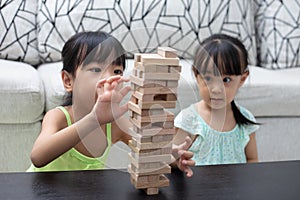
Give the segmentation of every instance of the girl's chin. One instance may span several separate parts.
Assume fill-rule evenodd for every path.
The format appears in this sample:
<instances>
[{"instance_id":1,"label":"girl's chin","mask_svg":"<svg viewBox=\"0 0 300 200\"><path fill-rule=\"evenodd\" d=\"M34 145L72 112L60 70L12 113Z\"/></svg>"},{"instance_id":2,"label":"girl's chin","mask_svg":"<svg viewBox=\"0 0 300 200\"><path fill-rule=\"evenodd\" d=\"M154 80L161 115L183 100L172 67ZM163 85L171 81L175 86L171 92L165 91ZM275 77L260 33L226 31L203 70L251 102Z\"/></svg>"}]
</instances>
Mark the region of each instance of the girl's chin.
<instances>
[{"instance_id":1,"label":"girl's chin","mask_svg":"<svg viewBox=\"0 0 300 200\"><path fill-rule=\"evenodd\" d=\"M220 109L225 107L225 102L222 100L210 100L210 103L209 104L212 109Z\"/></svg>"}]
</instances>

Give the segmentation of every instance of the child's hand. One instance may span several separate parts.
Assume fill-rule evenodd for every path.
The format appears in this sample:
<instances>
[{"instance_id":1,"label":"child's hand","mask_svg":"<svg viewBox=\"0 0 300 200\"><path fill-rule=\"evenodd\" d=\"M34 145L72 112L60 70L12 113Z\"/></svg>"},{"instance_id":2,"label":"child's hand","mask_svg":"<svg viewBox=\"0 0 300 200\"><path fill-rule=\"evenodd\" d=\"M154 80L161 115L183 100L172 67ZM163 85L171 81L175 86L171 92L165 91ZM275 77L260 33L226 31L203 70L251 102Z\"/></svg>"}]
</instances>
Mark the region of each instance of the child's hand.
<instances>
[{"instance_id":1,"label":"child's hand","mask_svg":"<svg viewBox=\"0 0 300 200\"><path fill-rule=\"evenodd\" d=\"M128 105L127 103L121 106L119 105L122 100L128 93L131 89L129 86L123 87L122 88L122 83L127 81L128 83L129 79L124 78L121 76L113 76L106 79L101 79L97 84L95 101L96 101L94 108L97 119L100 124L102 124L107 123L113 121L123 115L128 109Z\"/></svg>"},{"instance_id":2,"label":"child's hand","mask_svg":"<svg viewBox=\"0 0 300 200\"><path fill-rule=\"evenodd\" d=\"M191 168L191 166L195 166L195 162L193 159L192 161L193 153L189 151L187 151L190 146L192 143L192 142L191 138L187 136L184 143L183 143L179 145L174 145L174 143L172 147L173 155L178 155L174 157L177 158L176 163L178 168L182 171L186 173L187 177L191 177L193 176L193 172Z\"/></svg>"}]
</instances>

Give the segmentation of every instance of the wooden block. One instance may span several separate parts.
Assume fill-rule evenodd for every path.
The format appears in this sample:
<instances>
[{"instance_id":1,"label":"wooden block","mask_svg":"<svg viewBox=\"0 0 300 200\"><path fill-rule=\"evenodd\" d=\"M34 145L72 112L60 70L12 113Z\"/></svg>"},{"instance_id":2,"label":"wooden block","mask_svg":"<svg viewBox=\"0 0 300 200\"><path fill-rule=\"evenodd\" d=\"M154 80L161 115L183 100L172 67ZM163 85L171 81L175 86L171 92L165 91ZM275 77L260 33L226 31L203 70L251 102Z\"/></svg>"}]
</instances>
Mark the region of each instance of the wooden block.
<instances>
[{"instance_id":1,"label":"wooden block","mask_svg":"<svg viewBox=\"0 0 300 200\"><path fill-rule=\"evenodd\" d=\"M147 195L154 195L159 193L159 189L156 187L154 188L150 187L152 188L148 188L144 189Z\"/></svg>"},{"instance_id":2,"label":"wooden block","mask_svg":"<svg viewBox=\"0 0 300 200\"><path fill-rule=\"evenodd\" d=\"M141 182L148 183L155 182L159 181L159 175L161 174L143 174L143 175L135 173L134 171L129 168L128 167L128 171L130 174L132 179L137 182Z\"/></svg>"},{"instance_id":3,"label":"wooden block","mask_svg":"<svg viewBox=\"0 0 300 200\"><path fill-rule=\"evenodd\" d=\"M138 120L134 118L130 118L129 121L135 126L141 129L149 129L153 127L169 128L173 128L174 127L174 123L172 119L172 121L165 121L170 119L166 118L166 120L159 119L159 121L155 121L153 120L150 122L141 122L141 120Z\"/></svg>"},{"instance_id":4,"label":"wooden block","mask_svg":"<svg viewBox=\"0 0 300 200\"><path fill-rule=\"evenodd\" d=\"M134 65L134 69L137 69L143 71L147 73L150 72L154 73L157 72L157 67L159 66L155 65L147 65L145 66L141 64L143 63L139 62L135 62Z\"/></svg>"},{"instance_id":5,"label":"wooden block","mask_svg":"<svg viewBox=\"0 0 300 200\"><path fill-rule=\"evenodd\" d=\"M180 73L174 72L176 73L168 73L170 72L162 73L157 73L159 72L153 73L146 73L142 71L141 70L138 77L143 79L146 80L174 80L172 81L177 80L177 82L180 78Z\"/></svg>"},{"instance_id":6,"label":"wooden block","mask_svg":"<svg viewBox=\"0 0 300 200\"><path fill-rule=\"evenodd\" d=\"M173 139L173 135L155 135L157 136L152 136L151 138L151 142L155 143L160 142L165 142L170 141L170 143Z\"/></svg>"},{"instance_id":7,"label":"wooden block","mask_svg":"<svg viewBox=\"0 0 300 200\"><path fill-rule=\"evenodd\" d=\"M132 127L130 131L129 129L129 134L133 137L134 137L137 142L142 143L152 142L154 143L163 142L172 141L173 139L174 134L165 134L150 136L138 134L132 130Z\"/></svg>"},{"instance_id":8,"label":"wooden block","mask_svg":"<svg viewBox=\"0 0 300 200\"><path fill-rule=\"evenodd\" d=\"M171 163L172 158L171 155L171 154L154 155L146 156L142 156L138 154L134 154L134 156L131 151L130 153L128 153L134 160L133 162L141 163L145 163L160 162Z\"/></svg>"},{"instance_id":9,"label":"wooden block","mask_svg":"<svg viewBox=\"0 0 300 200\"><path fill-rule=\"evenodd\" d=\"M130 81L135 84L142 87L146 87L146 85L156 86L161 87L166 87L167 85L167 81L165 80L145 80L134 75L131 75L130 77ZM170 80L168 81L172 81L174 80ZM177 79L176 82L178 82Z\"/></svg>"},{"instance_id":10,"label":"wooden block","mask_svg":"<svg viewBox=\"0 0 300 200\"><path fill-rule=\"evenodd\" d=\"M168 164L160 163L161 164L157 167L150 166L153 168L137 168L133 165L128 165L128 171L130 174L133 173L139 175L144 175L161 174L167 174L171 173L171 168Z\"/></svg>"},{"instance_id":11,"label":"wooden block","mask_svg":"<svg viewBox=\"0 0 300 200\"><path fill-rule=\"evenodd\" d=\"M140 123L146 122L150 122L153 123L158 122L173 121L174 119L174 115L172 112L165 110L162 111L164 112L158 112L163 109L145 109L139 110L138 109L139 113L134 111L133 109L128 110L132 112L131 117L135 119Z\"/></svg>"},{"instance_id":12,"label":"wooden block","mask_svg":"<svg viewBox=\"0 0 300 200\"><path fill-rule=\"evenodd\" d=\"M156 72L159 73L173 73L169 71L169 67L167 64L166 66L162 65L161 66L157 66L156 68ZM175 71L172 72L177 73Z\"/></svg>"},{"instance_id":13,"label":"wooden block","mask_svg":"<svg viewBox=\"0 0 300 200\"><path fill-rule=\"evenodd\" d=\"M181 65L143 65L143 63L139 62L135 62L134 65L134 69L132 70L138 69L136 70L142 71L146 73L150 72L151 73L156 73L154 72L163 73L180 73L182 68Z\"/></svg>"},{"instance_id":14,"label":"wooden block","mask_svg":"<svg viewBox=\"0 0 300 200\"><path fill-rule=\"evenodd\" d=\"M178 86L178 81L177 81L170 80L166 81L166 87L173 88Z\"/></svg>"},{"instance_id":15,"label":"wooden block","mask_svg":"<svg viewBox=\"0 0 300 200\"><path fill-rule=\"evenodd\" d=\"M174 73L180 73L181 71L181 65L175 66L171 66L171 65L168 67L169 71L167 72Z\"/></svg>"},{"instance_id":16,"label":"wooden block","mask_svg":"<svg viewBox=\"0 0 300 200\"><path fill-rule=\"evenodd\" d=\"M131 109L133 110L137 113L141 114L141 110L146 109L153 109L170 108L175 108L176 106L176 101L162 101L164 100L158 101L159 100L154 101L144 102L135 97L134 94L133 94L129 102L131 104L132 104L130 108ZM135 110L133 109L137 109ZM134 106L135 105L137 106Z\"/></svg>"},{"instance_id":17,"label":"wooden block","mask_svg":"<svg viewBox=\"0 0 300 200\"><path fill-rule=\"evenodd\" d=\"M154 149L165 148L172 147L172 142L163 142L151 143L153 142L145 143L140 143L135 140L135 138L131 138L133 139L129 140L128 146L130 147L133 146L139 148L141 150Z\"/></svg>"},{"instance_id":18,"label":"wooden block","mask_svg":"<svg viewBox=\"0 0 300 200\"><path fill-rule=\"evenodd\" d=\"M173 128L165 129L167 128L157 127L154 126L150 129L140 129L137 127L133 127L129 128L129 133L133 135L149 136L160 135L165 135L169 134L174 135L175 133L175 129Z\"/></svg>"},{"instance_id":19,"label":"wooden block","mask_svg":"<svg viewBox=\"0 0 300 200\"><path fill-rule=\"evenodd\" d=\"M166 58L161 56L157 54L141 54L140 60L139 58L136 62L141 61L143 65L179 65L179 58Z\"/></svg>"},{"instance_id":20,"label":"wooden block","mask_svg":"<svg viewBox=\"0 0 300 200\"><path fill-rule=\"evenodd\" d=\"M136 189L140 189L156 187L160 188L161 187L165 187L169 186L169 180L165 175L161 174L160 176L159 174L159 180L156 182L147 183L141 182L136 182L131 176L131 183L134 185Z\"/></svg>"},{"instance_id":21,"label":"wooden block","mask_svg":"<svg viewBox=\"0 0 300 200\"><path fill-rule=\"evenodd\" d=\"M142 53L135 53L134 56L134 61L138 63L142 61L141 60Z\"/></svg>"},{"instance_id":22,"label":"wooden block","mask_svg":"<svg viewBox=\"0 0 300 200\"><path fill-rule=\"evenodd\" d=\"M175 94L176 96L177 92L177 87L173 88L165 87L150 87L152 88L148 87L147 88L143 87L137 87L139 86L135 87L136 88L132 90L135 91L137 91L143 94Z\"/></svg>"},{"instance_id":23,"label":"wooden block","mask_svg":"<svg viewBox=\"0 0 300 200\"><path fill-rule=\"evenodd\" d=\"M171 154L172 152L172 148L170 147L155 149L140 150L139 148L131 146L132 147L130 147L132 151L131 152L133 157L137 156L134 154L139 154L141 156L149 156L154 155Z\"/></svg>"},{"instance_id":24,"label":"wooden block","mask_svg":"<svg viewBox=\"0 0 300 200\"><path fill-rule=\"evenodd\" d=\"M158 47L157 53L163 57L168 58L176 58L177 56L177 51L175 49L168 47Z\"/></svg>"}]
</instances>

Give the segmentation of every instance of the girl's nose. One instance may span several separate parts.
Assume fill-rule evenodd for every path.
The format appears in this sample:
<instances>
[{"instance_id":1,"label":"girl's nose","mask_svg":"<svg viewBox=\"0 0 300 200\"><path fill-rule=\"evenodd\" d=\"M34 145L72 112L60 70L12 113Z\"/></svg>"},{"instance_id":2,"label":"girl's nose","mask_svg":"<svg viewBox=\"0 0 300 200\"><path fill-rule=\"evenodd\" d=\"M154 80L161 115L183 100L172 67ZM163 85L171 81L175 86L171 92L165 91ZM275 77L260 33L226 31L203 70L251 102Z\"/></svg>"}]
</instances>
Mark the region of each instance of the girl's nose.
<instances>
[{"instance_id":1,"label":"girl's nose","mask_svg":"<svg viewBox=\"0 0 300 200\"><path fill-rule=\"evenodd\" d=\"M211 83L210 89L212 93L222 93L222 92L224 89L224 85L220 83L219 82L218 80L217 82L216 82L212 84Z\"/></svg>"}]
</instances>

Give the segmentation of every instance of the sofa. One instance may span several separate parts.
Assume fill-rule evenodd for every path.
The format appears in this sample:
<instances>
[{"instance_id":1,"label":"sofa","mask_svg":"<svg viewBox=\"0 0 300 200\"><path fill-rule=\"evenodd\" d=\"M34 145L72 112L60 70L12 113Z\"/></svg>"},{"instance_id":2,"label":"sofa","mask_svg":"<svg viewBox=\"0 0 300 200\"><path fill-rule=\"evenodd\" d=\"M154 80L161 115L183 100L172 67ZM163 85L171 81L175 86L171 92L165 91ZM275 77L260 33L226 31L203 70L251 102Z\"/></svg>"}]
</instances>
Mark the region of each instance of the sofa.
<instances>
[{"instance_id":1,"label":"sofa","mask_svg":"<svg viewBox=\"0 0 300 200\"><path fill-rule=\"evenodd\" d=\"M209 1L203 0L195 1L145 0L95 1L83 0L79 1L47 0L6 0L1 1L0 20L0 155L1 162L0 171L25 171L30 164L30 152L33 144L41 129L41 123L45 112L62 103L65 92L61 80L60 74L62 66L60 54L63 45L70 36L77 32L102 30L110 33L121 41L128 53L127 68L125 76L129 76L132 72L134 52L148 53L155 52L158 46L168 46L176 49L182 66L179 84L177 106L171 111L176 114L182 109L200 99L195 80L191 72L192 59L196 47L203 39L213 33L226 33L241 39L249 52L250 76L245 84L239 91L236 101L250 110L262 124L256 135L260 162L295 160L300 158L300 50L300 34L299 19L300 0L281 1L277 0L219 0ZM128 147L121 143L116 143L111 150L107 168L126 168L128 162L127 157Z\"/></svg>"}]
</instances>

